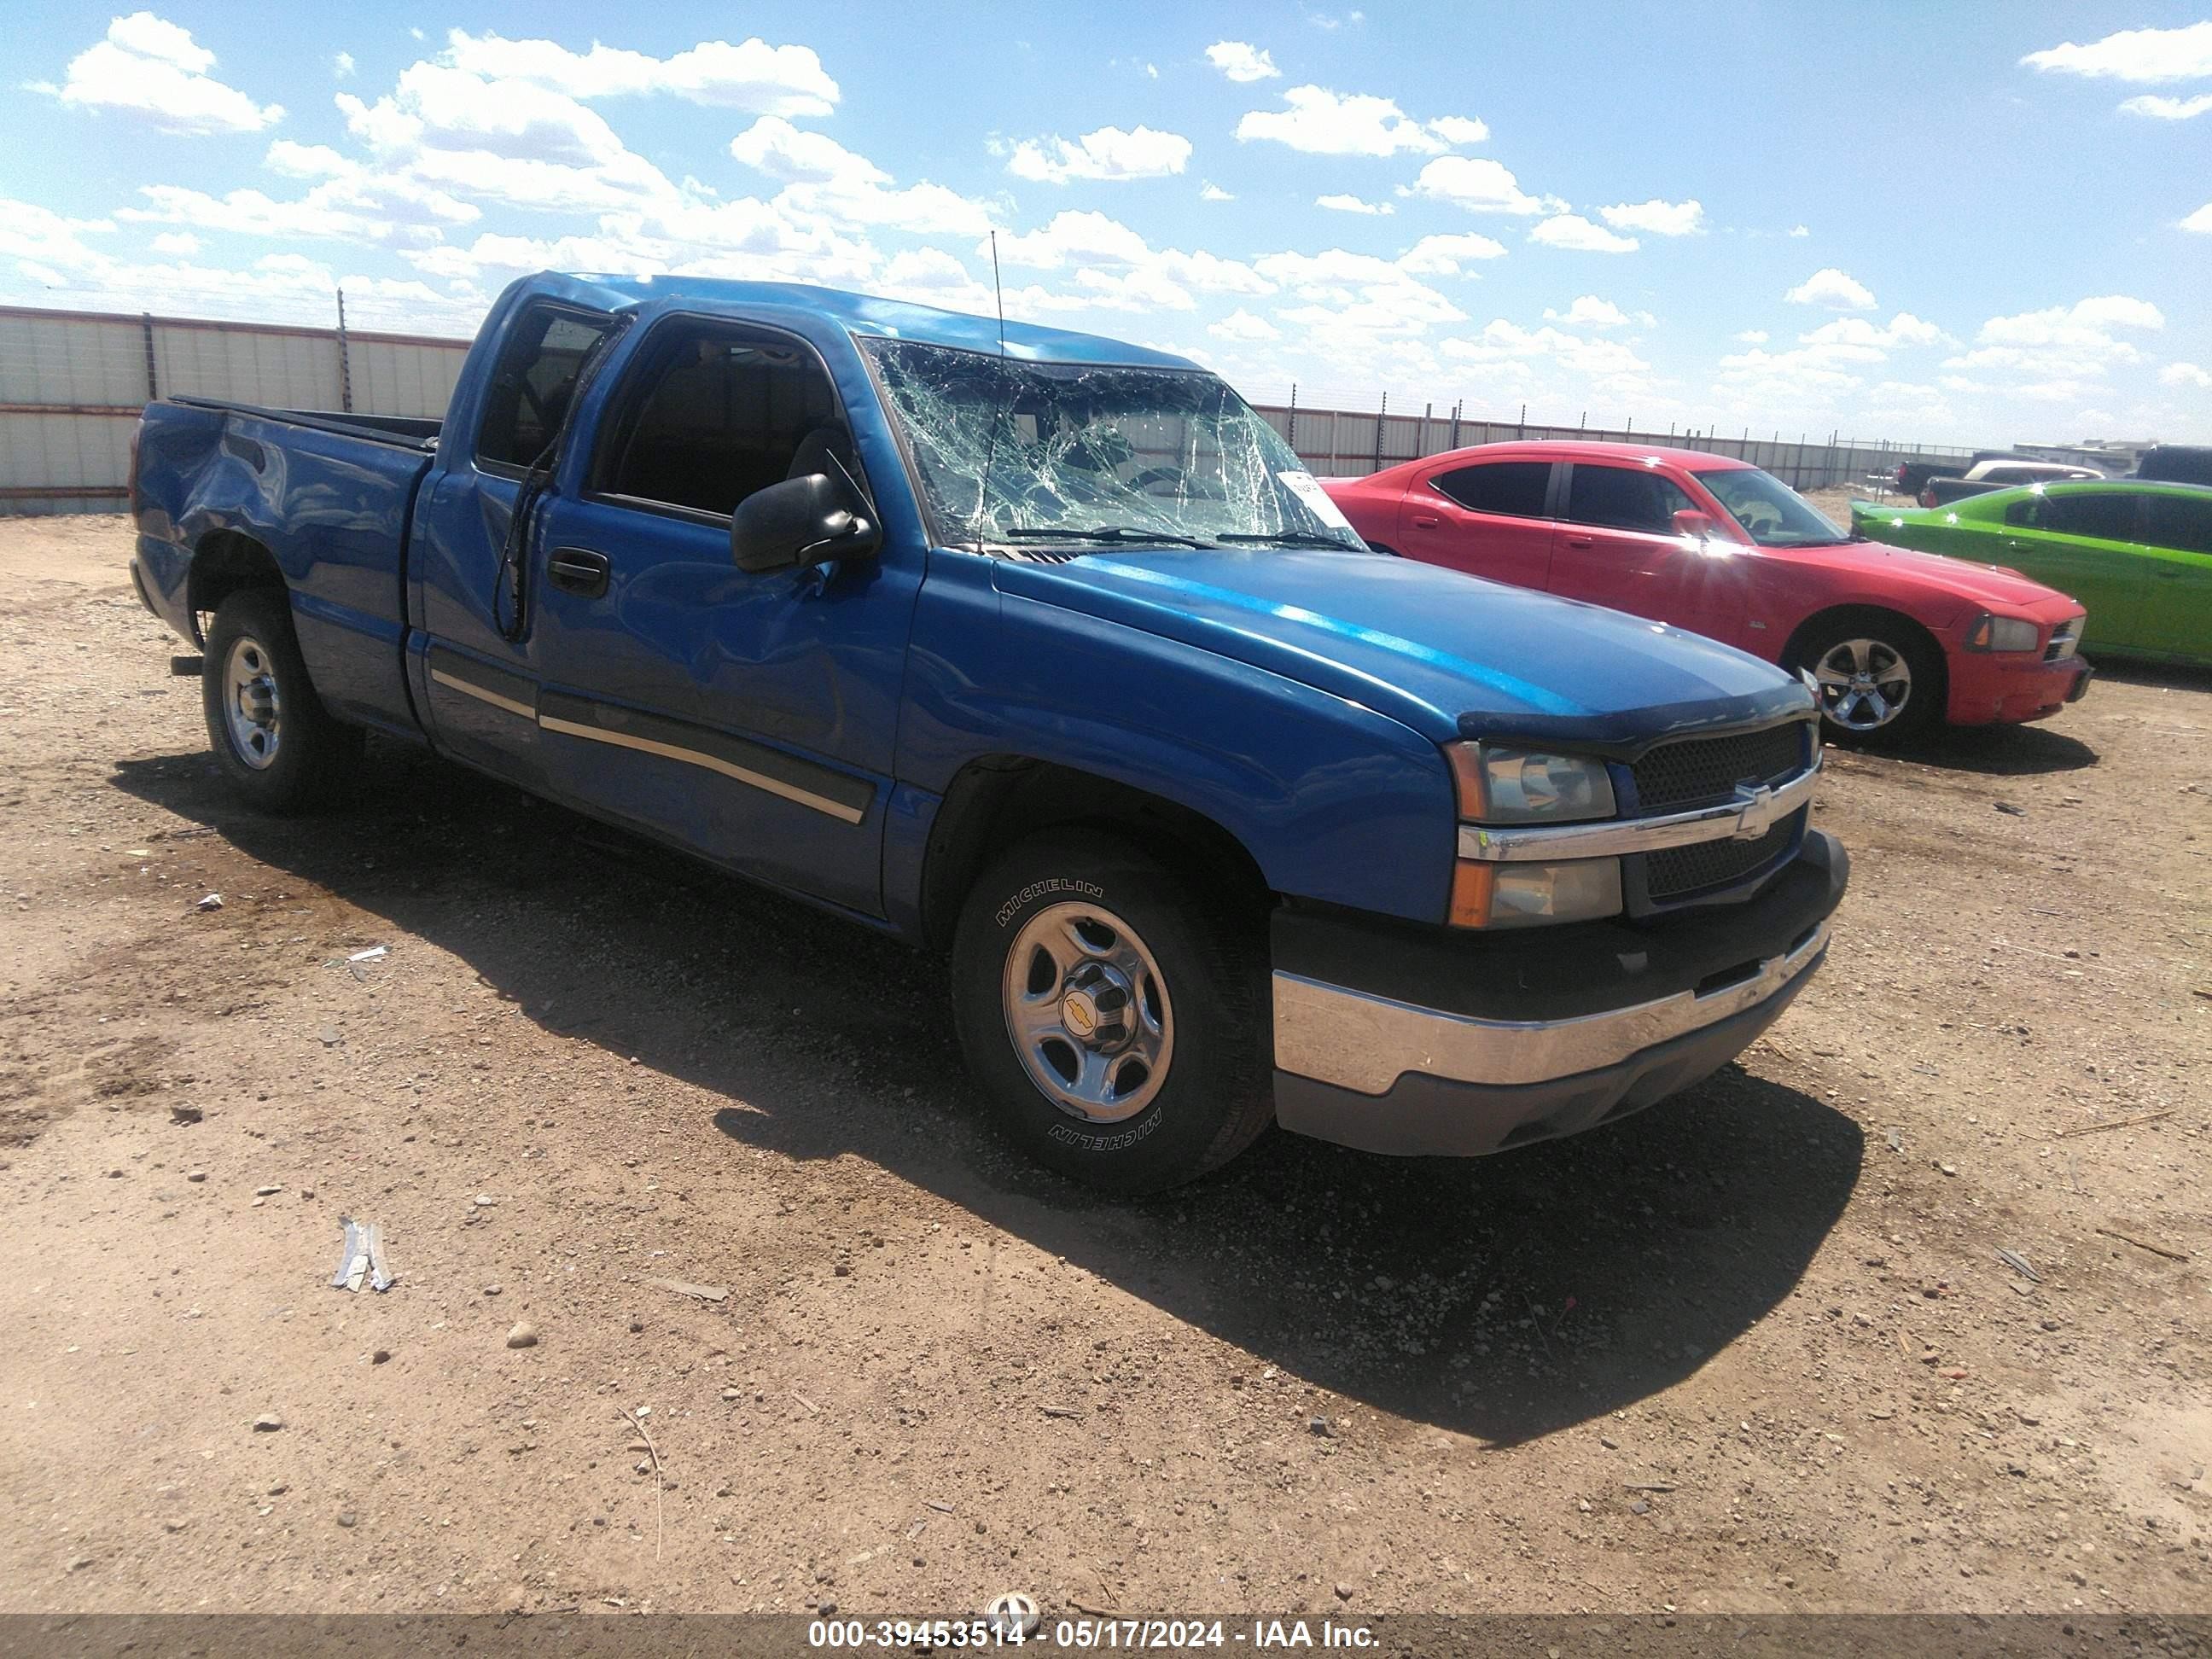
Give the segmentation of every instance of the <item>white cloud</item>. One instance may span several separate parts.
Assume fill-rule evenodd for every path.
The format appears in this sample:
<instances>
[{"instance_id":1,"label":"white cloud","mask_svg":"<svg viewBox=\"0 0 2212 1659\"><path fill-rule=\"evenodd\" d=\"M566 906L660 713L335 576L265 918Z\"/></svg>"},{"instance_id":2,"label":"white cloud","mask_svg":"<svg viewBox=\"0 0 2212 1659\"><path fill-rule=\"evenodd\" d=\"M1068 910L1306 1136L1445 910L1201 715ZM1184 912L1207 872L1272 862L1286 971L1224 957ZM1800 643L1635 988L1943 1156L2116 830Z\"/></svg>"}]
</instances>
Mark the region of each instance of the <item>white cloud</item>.
<instances>
[{"instance_id":1,"label":"white cloud","mask_svg":"<svg viewBox=\"0 0 2212 1659\"><path fill-rule=\"evenodd\" d=\"M1759 345L1766 343L1770 337L1768 331L1759 330L1747 330L1737 333L1732 337L1737 342L1748 344Z\"/></svg>"},{"instance_id":2,"label":"white cloud","mask_svg":"<svg viewBox=\"0 0 2212 1659\"><path fill-rule=\"evenodd\" d=\"M1250 342L1275 340L1280 338L1280 331L1271 324L1240 307L1209 327L1208 332L1217 337L1226 340Z\"/></svg>"},{"instance_id":3,"label":"white cloud","mask_svg":"<svg viewBox=\"0 0 2212 1659\"><path fill-rule=\"evenodd\" d=\"M159 234L151 238L150 246L155 252L187 258L201 252L204 245L198 237L188 232Z\"/></svg>"},{"instance_id":4,"label":"white cloud","mask_svg":"<svg viewBox=\"0 0 2212 1659\"><path fill-rule=\"evenodd\" d=\"M85 234L112 234L113 223L100 219L71 219L33 204L0 198L0 254L72 268L94 264L108 257L83 240Z\"/></svg>"},{"instance_id":5,"label":"white cloud","mask_svg":"<svg viewBox=\"0 0 2212 1659\"><path fill-rule=\"evenodd\" d=\"M1389 215L1395 212L1395 206L1387 203L1371 203L1352 194L1334 193L1316 198L1316 205L1326 210L1368 216Z\"/></svg>"},{"instance_id":6,"label":"white cloud","mask_svg":"<svg viewBox=\"0 0 2212 1659\"><path fill-rule=\"evenodd\" d=\"M1097 212L1066 210L1039 230L999 237L999 252L1004 264L1036 270L1071 271L1073 288L1057 297L1065 302L1126 310L1192 309L1194 293L1261 295L1273 291L1274 283L1249 265L1207 252L1152 248L1139 234L1117 221Z\"/></svg>"},{"instance_id":7,"label":"white cloud","mask_svg":"<svg viewBox=\"0 0 2212 1659\"><path fill-rule=\"evenodd\" d=\"M2154 94L2130 98L2118 106L2121 112L2155 118L2174 121L2189 120L2212 109L2212 94L2200 95L2184 100Z\"/></svg>"},{"instance_id":8,"label":"white cloud","mask_svg":"<svg viewBox=\"0 0 2212 1659\"><path fill-rule=\"evenodd\" d=\"M1232 193L1209 180L1202 185L1199 194L1201 200L1208 202L1224 202L1236 199Z\"/></svg>"},{"instance_id":9,"label":"white cloud","mask_svg":"<svg viewBox=\"0 0 2212 1659\"><path fill-rule=\"evenodd\" d=\"M2179 228L2185 231L2198 234L2212 234L2212 203L2209 203L2179 221Z\"/></svg>"},{"instance_id":10,"label":"white cloud","mask_svg":"<svg viewBox=\"0 0 2212 1659\"><path fill-rule=\"evenodd\" d=\"M1838 268L1828 267L1820 270L1798 286L1788 291L1784 297L1788 302L1820 306L1835 310L1864 310L1875 308L1876 301L1871 291Z\"/></svg>"},{"instance_id":11,"label":"white cloud","mask_svg":"<svg viewBox=\"0 0 2212 1659\"><path fill-rule=\"evenodd\" d=\"M1894 313L1888 325L1878 325L1861 317L1838 318L1800 336L1801 343L1812 347L1828 348L1835 358L1854 357L1877 362L1896 349L1951 343L1941 329L1908 313Z\"/></svg>"},{"instance_id":12,"label":"white cloud","mask_svg":"<svg viewBox=\"0 0 2212 1659\"><path fill-rule=\"evenodd\" d=\"M1279 77L1281 73L1267 52L1241 41L1222 40L1207 46L1205 54L1212 65L1233 82L1249 82Z\"/></svg>"},{"instance_id":13,"label":"white cloud","mask_svg":"<svg viewBox=\"0 0 2212 1659\"><path fill-rule=\"evenodd\" d=\"M1072 179L1119 180L1167 176L1182 172L1193 150L1191 142L1185 137L1139 125L1129 132L1115 126L1102 127L1073 141L1058 137L1018 143L1006 169L1017 176L1036 181L1060 184Z\"/></svg>"},{"instance_id":14,"label":"white cloud","mask_svg":"<svg viewBox=\"0 0 2212 1659\"><path fill-rule=\"evenodd\" d=\"M61 87L42 86L65 105L96 112L115 111L142 118L161 131L185 135L249 133L264 129L283 118L278 104L257 106L250 96L207 75L216 61L215 53L198 45L187 30L143 10L112 21L105 37L70 62Z\"/></svg>"},{"instance_id":15,"label":"white cloud","mask_svg":"<svg viewBox=\"0 0 2212 1659\"><path fill-rule=\"evenodd\" d=\"M2118 32L2087 44L2069 43L2024 56L2019 62L2041 70L2130 82L2157 83L2212 76L2212 20L2170 29L2146 28Z\"/></svg>"},{"instance_id":16,"label":"white cloud","mask_svg":"<svg viewBox=\"0 0 2212 1659\"><path fill-rule=\"evenodd\" d=\"M1650 234L1673 237L1693 234L1704 229L1704 212L1701 204L1694 198L1674 204L1656 198L1638 204L1626 204L1606 206L1599 210L1601 218L1617 229L1639 231Z\"/></svg>"},{"instance_id":17,"label":"white cloud","mask_svg":"<svg viewBox=\"0 0 2212 1659\"><path fill-rule=\"evenodd\" d=\"M1562 210L1566 204L1553 198L1539 198L1522 191L1514 173L1495 160L1451 155L1440 157L1425 164L1412 189L1414 192L1451 203L1470 211L1528 216Z\"/></svg>"},{"instance_id":18,"label":"white cloud","mask_svg":"<svg viewBox=\"0 0 2212 1659\"><path fill-rule=\"evenodd\" d=\"M763 116L731 141L728 149L734 159L783 182L860 186L890 183L890 175L824 134L799 129L778 116Z\"/></svg>"},{"instance_id":19,"label":"white cloud","mask_svg":"<svg viewBox=\"0 0 2212 1659\"><path fill-rule=\"evenodd\" d=\"M1651 365L1623 342L1589 338L1549 326L1528 330L1502 318L1490 322L1476 337L1448 338L1440 344L1442 354L1455 362L1480 366L1502 382L1527 387L1538 367L1551 364L1608 395L1627 397L1649 387Z\"/></svg>"},{"instance_id":20,"label":"white cloud","mask_svg":"<svg viewBox=\"0 0 2212 1659\"><path fill-rule=\"evenodd\" d=\"M1565 250L1613 254L1635 252L1640 245L1635 238L1617 234L1578 215L1566 214L1547 219L1532 228L1528 238L1530 241Z\"/></svg>"},{"instance_id":21,"label":"white cloud","mask_svg":"<svg viewBox=\"0 0 2212 1659\"><path fill-rule=\"evenodd\" d=\"M1084 210L1063 210L1041 229L999 237L1000 257L1006 263L1048 270L1095 264L1128 264L1140 262L1150 257L1150 246L1138 232L1103 213Z\"/></svg>"},{"instance_id":22,"label":"white cloud","mask_svg":"<svg viewBox=\"0 0 2212 1659\"><path fill-rule=\"evenodd\" d=\"M1452 116L1430 121L1427 125L1430 131L1450 145L1473 145L1485 142L1489 137L1489 130L1486 123L1478 118Z\"/></svg>"},{"instance_id":23,"label":"white cloud","mask_svg":"<svg viewBox=\"0 0 2212 1659\"><path fill-rule=\"evenodd\" d=\"M2165 366L2160 370L2158 378L2160 384L2172 386L2188 386L2205 389L2212 389L2212 374L2195 363L2185 362L2174 362Z\"/></svg>"},{"instance_id":24,"label":"white cloud","mask_svg":"<svg viewBox=\"0 0 2212 1659\"><path fill-rule=\"evenodd\" d=\"M1315 84L1292 88L1282 95L1288 108L1279 112L1251 111L1242 116L1235 132L1240 142L1273 141L1306 154L1386 156L1402 151L1434 155L1446 148L1446 143L1406 114L1393 100L1369 94L1340 94Z\"/></svg>"},{"instance_id":25,"label":"white cloud","mask_svg":"<svg viewBox=\"0 0 2212 1659\"><path fill-rule=\"evenodd\" d=\"M1544 319L1569 327L1593 328L1601 330L1653 325L1656 319L1648 311L1628 314L1614 304L1598 296L1584 295L1577 298L1565 312L1546 309Z\"/></svg>"},{"instance_id":26,"label":"white cloud","mask_svg":"<svg viewBox=\"0 0 2212 1659\"><path fill-rule=\"evenodd\" d=\"M1316 253L1283 252L1264 255L1251 263L1258 276L1289 289L1304 304L1277 312L1278 318L1297 327L1328 333L1333 344L1356 350L1360 342L1379 337L1418 334L1434 324L1462 321L1466 314L1440 291L1419 280L1401 263L1377 256L1335 248Z\"/></svg>"},{"instance_id":27,"label":"white cloud","mask_svg":"<svg viewBox=\"0 0 2212 1659\"><path fill-rule=\"evenodd\" d=\"M1808 226L1801 223L1793 226L1788 234L1791 238L1797 239L1809 238L1811 233Z\"/></svg>"},{"instance_id":28,"label":"white cloud","mask_svg":"<svg viewBox=\"0 0 2212 1659\"><path fill-rule=\"evenodd\" d=\"M2006 373L2033 376L2043 385L2085 382L2104 374L2112 365L2140 362L2142 352L2116 331L2156 331L2164 328L2164 315L2150 303L2124 295L2087 298L2073 305L1990 319L1977 331L1975 349L1945 360L1943 367L1955 370Z\"/></svg>"},{"instance_id":29,"label":"white cloud","mask_svg":"<svg viewBox=\"0 0 2212 1659\"><path fill-rule=\"evenodd\" d=\"M1462 267L1469 262L1504 257L1507 249L1499 242L1476 233L1435 234L1422 237L1395 262L1402 271L1418 275L1457 276L1462 274Z\"/></svg>"},{"instance_id":30,"label":"white cloud","mask_svg":"<svg viewBox=\"0 0 2212 1659\"><path fill-rule=\"evenodd\" d=\"M332 70L335 76L341 79L351 77L356 71L356 61L350 53L340 51L332 58Z\"/></svg>"},{"instance_id":31,"label":"white cloud","mask_svg":"<svg viewBox=\"0 0 2212 1659\"><path fill-rule=\"evenodd\" d=\"M477 37L454 28L442 60L448 65L490 80L526 80L580 100L661 93L702 105L785 117L829 115L841 97L840 89L811 47L770 45L756 36L736 45L720 40L700 43L665 59L595 43L588 52L578 53L548 40L508 40L492 33Z\"/></svg>"}]
</instances>

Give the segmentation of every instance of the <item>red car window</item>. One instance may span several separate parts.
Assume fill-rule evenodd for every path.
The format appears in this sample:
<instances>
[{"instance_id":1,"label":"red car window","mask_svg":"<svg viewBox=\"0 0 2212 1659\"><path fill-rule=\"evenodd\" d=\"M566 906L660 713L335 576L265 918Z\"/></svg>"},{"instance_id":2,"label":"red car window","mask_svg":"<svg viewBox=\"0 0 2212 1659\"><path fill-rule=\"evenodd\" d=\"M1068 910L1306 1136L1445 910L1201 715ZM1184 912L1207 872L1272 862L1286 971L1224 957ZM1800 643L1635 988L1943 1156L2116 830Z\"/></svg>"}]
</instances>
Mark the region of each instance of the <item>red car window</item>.
<instances>
[{"instance_id":1,"label":"red car window","mask_svg":"<svg viewBox=\"0 0 2212 1659\"><path fill-rule=\"evenodd\" d=\"M1543 519L1551 472L1550 462L1504 461L1463 467L1437 476L1431 482L1445 495L1471 511L1522 518Z\"/></svg>"},{"instance_id":2,"label":"red car window","mask_svg":"<svg viewBox=\"0 0 2212 1659\"><path fill-rule=\"evenodd\" d=\"M1566 518L1580 524L1661 534L1671 533L1673 514L1679 510L1694 510L1694 503L1674 483L1647 469L1620 467L1575 462L1570 482Z\"/></svg>"}]
</instances>

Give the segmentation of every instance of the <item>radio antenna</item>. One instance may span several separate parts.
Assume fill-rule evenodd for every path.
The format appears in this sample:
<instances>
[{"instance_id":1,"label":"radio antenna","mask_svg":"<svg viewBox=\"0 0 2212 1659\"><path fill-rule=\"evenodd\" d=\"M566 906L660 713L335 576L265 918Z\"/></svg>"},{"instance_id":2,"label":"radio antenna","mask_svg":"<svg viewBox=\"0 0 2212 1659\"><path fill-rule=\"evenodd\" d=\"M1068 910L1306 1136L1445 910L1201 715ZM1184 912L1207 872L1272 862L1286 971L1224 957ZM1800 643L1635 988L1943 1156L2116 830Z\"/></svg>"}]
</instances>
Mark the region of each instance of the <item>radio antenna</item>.
<instances>
[{"instance_id":1,"label":"radio antenna","mask_svg":"<svg viewBox=\"0 0 2212 1659\"><path fill-rule=\"evenodd\" d=\"M982 524L994 461L995 442L1006 393L1007 356L1003 295L996 242L996 232L994 228L989 234L998 326L999 367L987 441L974 532L979 556L982 550Z\"/></svg>"}]
</instances>

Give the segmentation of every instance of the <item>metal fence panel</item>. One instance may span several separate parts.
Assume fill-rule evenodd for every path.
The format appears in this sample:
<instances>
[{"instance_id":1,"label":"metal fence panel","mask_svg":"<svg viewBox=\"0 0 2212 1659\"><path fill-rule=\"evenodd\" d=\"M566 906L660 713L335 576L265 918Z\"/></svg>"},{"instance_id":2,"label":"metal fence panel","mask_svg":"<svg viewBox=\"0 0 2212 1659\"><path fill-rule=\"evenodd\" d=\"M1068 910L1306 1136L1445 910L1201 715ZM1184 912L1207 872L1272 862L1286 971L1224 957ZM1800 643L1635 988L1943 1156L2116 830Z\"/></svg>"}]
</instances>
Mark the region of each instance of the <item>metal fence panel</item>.
<instances>
[{"instance_id":1,"label":"metal fence panel","mask_svg":"<svg viewBox=\"0 0 2212 1659\"><path fill-rule=\"evenodd\" d=\"M21 314L0 314L0 404L135 405L145 401L147 383L143 326L137 319L106 321L66 317L50 321Z\"/></svg>"},{"instance_id":2,"label":"metal fence panel","mask_svg":"<svg viewBox=\"0 0 2212 1659\"><path fill-rule=\"evenodd\" d=\"M466 352L465 343L436 344L355 337L348 343L353 409L365 413L443 417Z\"/></svg>"},{"instance_id":3,"label":"metal fence panel","mask_svg":"<svg viewBox=\"0 0 2212 1659\"><path fill-rule=\"evenodd\" d=\"M198 396L294 409L337 410L343 405L335 335L232 330L204 325L157 323L154 330L157 380L163 396Z\"/></svg>"},{"instance_id":4,"label":"metal fence panel","mask_svg":"<svg viewBox=\"0 0 2212 1659\"><path fill-rule=\"evenodd\" d=\"M0 414L0 489L27 492L45 489L74 489L113 484L118 490L127 474L130 439L136 416L16 412Z\"/></svg>"}]
</instances>

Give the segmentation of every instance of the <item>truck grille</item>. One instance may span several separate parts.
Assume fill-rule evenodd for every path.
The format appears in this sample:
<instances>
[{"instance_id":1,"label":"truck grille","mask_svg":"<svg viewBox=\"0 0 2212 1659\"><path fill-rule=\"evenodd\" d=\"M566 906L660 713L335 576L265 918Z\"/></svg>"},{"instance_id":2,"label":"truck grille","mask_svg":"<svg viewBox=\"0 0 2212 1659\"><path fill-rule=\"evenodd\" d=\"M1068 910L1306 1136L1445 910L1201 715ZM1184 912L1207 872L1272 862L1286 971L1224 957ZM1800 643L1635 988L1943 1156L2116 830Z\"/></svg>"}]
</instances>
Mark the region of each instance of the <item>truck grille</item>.
<instances>
[{"instance_id":1,"label":"truck grille","mask_svg":"<svg viewBox=\"0 0 2212 1659\"><path fill-rule=\"evenodd\" d=\"M1654 901L1670 901L1744 879L1782 856L1790 848L1804 816L1802 811L1780 821L1755 840L1711 840L1647 854L1646 879L1648 894Z\"/></svg>"},{"instance_id":2,"label":"truck grille","mask_svg":"<svg viewBox=\"0 0 2212 1659\"><path fill-rule=\"evenodd\" d=\"M1669 741L1650 750L1632 767L1640 812L1650 814L1729 800L1738 783L1773 784L1796 776L1808 765L1807 721L1795 721L1755 732Z\"/></svg>"}]
</instances>

